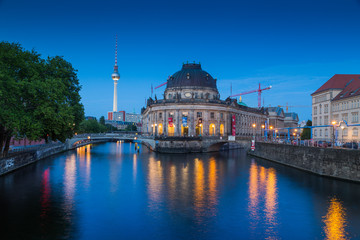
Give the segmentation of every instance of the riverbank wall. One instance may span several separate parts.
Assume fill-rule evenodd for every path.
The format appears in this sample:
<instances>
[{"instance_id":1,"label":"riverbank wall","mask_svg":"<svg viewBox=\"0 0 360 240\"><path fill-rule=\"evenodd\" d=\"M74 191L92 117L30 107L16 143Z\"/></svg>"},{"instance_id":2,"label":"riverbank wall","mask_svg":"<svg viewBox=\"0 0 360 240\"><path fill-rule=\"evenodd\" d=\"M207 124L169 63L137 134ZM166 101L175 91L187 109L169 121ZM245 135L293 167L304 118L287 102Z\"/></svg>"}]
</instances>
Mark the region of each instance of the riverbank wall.
<instances>
[{"instance_id":1,"label":"riverbank wall","mask_svg":"<svg viewBox=\"0 0 360 240\"><path fill-rule=\"evenodd\" d=\"M11 154L8 157L0 159L0 176L6 174L33 163L56 154L83 146L90 144L105 142L110 140L96 140L92 141L80 143L74 146L68 147L68 144L64 143L47 144L35 149L31 149L27 151L20 152Z\"/></svg>"},{"instance_id":2,"label":"riverbank wall","mask_svg":"<svg viewBox=\"0 0 360 240\"><path fill-rule=\"evenodd\" d=\"M322 148L277 144L271 143L255 142L255 151L248 151L249 155L251 155L269 160L292 167L314 173L319 175L358 182L360 182L360 150L342 149Z\"/></svg>"},{"instance_id":3,"label":"riverbank wall","mask_svg":"<svg viewBox=\"0 0 360 240\"><path fill-rule=\"evenodd\" d=\"M0 159L0 176L8 173L35 162L42 159L53 155L67 150L65 144L61 143L57 143L59 144L52 144L41 148L18 153L12 154L8 157Z\"/></svg>"}]
</instances>

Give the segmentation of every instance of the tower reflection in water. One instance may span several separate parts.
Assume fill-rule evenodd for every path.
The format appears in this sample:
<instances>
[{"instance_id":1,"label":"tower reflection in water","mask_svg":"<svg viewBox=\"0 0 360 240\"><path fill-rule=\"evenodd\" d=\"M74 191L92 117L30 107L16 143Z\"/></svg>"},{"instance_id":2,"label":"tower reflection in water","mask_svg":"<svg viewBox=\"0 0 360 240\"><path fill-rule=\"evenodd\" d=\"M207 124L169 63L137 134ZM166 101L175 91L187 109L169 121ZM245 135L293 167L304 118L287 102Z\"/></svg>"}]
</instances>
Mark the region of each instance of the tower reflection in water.
<instances>
[{"instance_id":1,"label":"tower reflection in water","mask_svg":"<svg viewBox=\"0 0 360 240\"><path fill-rule=\"evenodd\" d=\"M338 199L334 197L334 198L331 199L329 203L329 207L327 213L323 218L325 235L327 240L341 240L350 239L346 236L348 235L346 231L347 224L346 219L346 214L345 209L342 204Z\"/></svg>"},{"instance_id":2,"label":"tower reflection in water","mask_svg":"<svg viewBox=\"0 0 360 240\"><path fill-rule=\"evenodd\" d=\"M257 165L253 159L250 167L249 174L249 188L248 192L249 198L248 209L249 213L250 227L254 234L256 233L261 235L266 236L266 239L278 239L278 228L277 230L278 222L277 216L278 214L278 202L277 183L277 179L276 172L274 168L266 168L262 166ZM265 231L262 234L261 231Z\"/></svg>"},{"instance_id":3,"label":"tower reflection in water","mask_svg":"<svg viewBox=\"0 0 360 240\"><path fill-rule=\"evenodd\" d=\"M168 159L163 157L159 160L153 157L149 158L147 173L148 183L147 189L149 200L149 208L150 212L156 215L158 210L166 203L171 210L177 211L194 216L196 222L200 224L206 219L212 216L216 215L216 208L218 196L217 184L219 167L214 157L207 160L203 160L195 157L184 161L178 160L172 157ZM187 206L192 206L191 210Z\"/></svg>"}]
</instances>

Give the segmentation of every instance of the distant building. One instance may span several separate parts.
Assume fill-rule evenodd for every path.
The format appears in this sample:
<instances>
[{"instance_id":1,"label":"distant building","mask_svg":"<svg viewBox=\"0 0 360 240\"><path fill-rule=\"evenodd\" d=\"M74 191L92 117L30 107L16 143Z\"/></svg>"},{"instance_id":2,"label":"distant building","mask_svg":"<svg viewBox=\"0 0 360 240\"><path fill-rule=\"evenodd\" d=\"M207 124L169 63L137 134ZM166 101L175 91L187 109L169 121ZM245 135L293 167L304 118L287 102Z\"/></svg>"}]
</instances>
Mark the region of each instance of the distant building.
<instances>
[{"instance_id":1,"label":"distant building","mask_svg":"<svg viewBox=\"0 0 360 240\"><path fill-rule=\"evenodd\" d=\"M142 124L138 123L123 121L117 121L111 120L107 120L106 119L105 124L109 124L117 128L117 130L124 130L128 127L126 126L132 125L136 125L138 129L138 131L140 130L141 126L141 125Z\"/></svg>"},{"instance_id":2,"label":"distant building","mask_svg":"<svg viewBox=\"0 0 360 240\"><path fill-rule=\"evenodd\" d=\"M131 113L127 113L125 114L126 118L125 118L127 122L140 123L141 123L141 118L142 120L141 114Z\"/></svg>"},{"instance_id":3,"label":"distant building","mask_svg":"<svg viewBox=\"0 0 360 240\"><path fill-rule=\"evenodd\" d=\"M96 117L90 116L85 116L85 120L97 120Z\"/></svg>"},{"instance_id":4,"label":"distant building","mask_svg":"<svg viewBox=\"0 0 360 240\"><path fill-rule=\"evenodd\" d=\"M269 128L270 126L275 129L279 129L277 133L278 136L285 136L288 134L288 130L282 128L294 128L298 127L298 120L299 122L298 114L294 112L286 113L284 112L283 108L279 107L266 107L265 110L268 116L269 122ZM295 130L291 130L290 133L292 134Z\"/></svg>"},{"instance_id":5,"label":"distant building","mask_svg":"<svg viewBox=\"0 0 360 240\"><path fill-rule=\"evenodd\" d=\"M331 121L336 121L337 124L343 120L350 124L359 124L360 96L360 74L336 74L312 94L312 120L313 126L318 126L331 125ZM337 138L345 142L352 141L359 141L359 127L355 126L351 127L345 127L343 130L339 128ZM312 128L313 139L316 140L332 141L333 135L333 127Z\"/></svg>"}]
</instances>

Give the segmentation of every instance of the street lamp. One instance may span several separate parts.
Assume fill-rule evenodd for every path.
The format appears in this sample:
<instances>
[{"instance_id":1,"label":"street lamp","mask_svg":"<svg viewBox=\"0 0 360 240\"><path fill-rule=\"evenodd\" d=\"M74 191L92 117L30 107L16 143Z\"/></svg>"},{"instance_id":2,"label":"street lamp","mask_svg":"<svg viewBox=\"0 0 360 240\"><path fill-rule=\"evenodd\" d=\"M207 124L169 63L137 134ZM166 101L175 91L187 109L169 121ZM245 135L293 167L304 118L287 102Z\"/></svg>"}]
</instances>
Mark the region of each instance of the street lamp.
<instances>
[{"instance_id":1,"label":"street lamp","mask_svg":"<svg viewBox=\"0 0 360 240\"><path fill-rule=\"evenodd\" d=\"M342 130L342 145L343 143L343 134L345 126L341 123L341 126L340 126Z\"/></svg>"},{"instance_id":2,"label":"street lamp","mask_svg":"<svg viewBox=\"0 0 360 240\"><path fill-rule=\"evenodd\" d=\"M271 131L272 130L273 130L273 126L268 127L270 128L270 133ZM271 132L273 133L268 135L272 135L275 133ZM273 140L273 136L272 136L272 140Z\"/></svg>"},{"instance_id":3,"label":"street lamp","mask_svg":"<svg viewBox=\"0 0 360 240\"><path fill-rule=\"evenodd\" d=\"M334 149L335 139L335 129L336 121L332 121L331 123L333 127L332 140L332 146Z\"/></svg>"},{"instance_id":4,"label":"street lamp","mask_svg":"<svg viewBox=\"0 0 360 240\"><path fill-rule=\"evenodd\" d=\"M263 125L261 125L261 127L262 129L261 129L261 136L263 131L265 131L265 125L263 124ZM265 132L264 132L264 135L265 135ZM265 138L265 136L264 137ZM264 140L265 140L265 139Z\"/></svg>"},{"instance_id":5,"label":"street lamp","mask_svg":"<svg viewBox=\"0 0 360 240\"><path fill-rule=\"evenodd\" d=\"M253 123L252 126L254 130L254 134L253 137L255 141L255 131L256 125L257 124Z\"/></svg>"}]
</instances>

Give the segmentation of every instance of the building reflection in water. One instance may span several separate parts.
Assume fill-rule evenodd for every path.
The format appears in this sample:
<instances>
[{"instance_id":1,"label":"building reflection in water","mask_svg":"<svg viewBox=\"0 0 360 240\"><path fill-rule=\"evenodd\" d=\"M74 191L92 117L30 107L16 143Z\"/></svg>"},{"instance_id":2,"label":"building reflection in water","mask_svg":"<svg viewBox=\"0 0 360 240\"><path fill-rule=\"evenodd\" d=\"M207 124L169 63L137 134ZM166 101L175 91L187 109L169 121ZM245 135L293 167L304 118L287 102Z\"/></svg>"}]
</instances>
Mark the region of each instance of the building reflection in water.
<instances>
[{"instance_id":1,"label":"building reflection in water","mask_svg":"<svg viewBox=\"0 0 360 240\"><path fill-rule=\"evenodd\" d=\"M350 239L347 237L346 226L347 228L346 214L345 209L342 204L338 199L334 197L330 200L330 204L327 213L323 218L323 221L325 225L324 228L326 239L331 240L339 240Z\"/></svg>"},{"instance_id":2,"label":"building reflection in water","mask_svg":"<svg viewBox=\"0 0 360 240\"><path fill-rule=\"evenodd\" d=\"M76 162L76 158L75 154L72 154L66 158L65 166L64 181L64 207L63 207L67 220L71 220L72 216L72 211L73 213L75 203L74 201L74 197L76 190L76 173L77 169Z\"/></svg>"},{"instance_id":3,"label":"building reflection in water","mask_svg":"<svg viewBox=\"0 0 360 240\"><path fill-rule=\"evenodd\" d=\"M249 174L249 188L248 192L249 198L248 208L250 221L250 228L255 232L259 232L260 228L264 227L266 239L277 239L278 231L277 227L278 223L277 217L278 213L277 178L275 168L266 168L262 166L257 165L253 159L250 167Z\"/></svg>"},{"instance_id":4,"label":"building reflection in water","mask_svg":"<svg viewBox=\"0 0 360 240\"><path fill-rule=\"evenodd\" d=\"M50 169L48 168L43 172L42 179L42 184L41 203L41 212L40 216L41 220L41 226L43 231L45 231L48 222L49 214L51 208L50 201L51 196L50 177Z\"/></svg>"},{"instance_id":5,"label":"building reflection in water","mask_svg":"<svg viewBox=\"0 0 360 240\"><path fill-rule=\"evenodd\" d=\"M91 172L91 151L92 145L87 145L85 146L84 146L77 148L77 157L79 161L79 168L81 176L84 180L84 186L86 189L89 188L90 184Z\"/></svg>"},{"instance_id":6,"label":"building reflection in water","mask_svg":"<svg viewBox=\"0 0 360 240\"><path fill-rule=\"evenodd\" d=\"M175 157L166 157L162 156L161 160L157 160L153 157L150 157L147 170L148 178L148 186L147 190L149 198L149 207L151 212L155 212L165 201L168 205L168 208L173 211L192 212L197 223L201 224L204 220L216 215L217 210L216 207L218 203L218 178L219 167L215 158L211 157L208 161L197 158L185 159L178 159ZM186 207L189 205L193 207L190 209Z\"/></svg>"},{"instance_id":7,"label":"building reflection in water","mask_svg":"<svg viewBox=\"0 0 360 240\"><path fill-rule=\"evenodd\" d=\"M163 169L159 160L158 162L152 155L149 159L148 164L148 186L147 190L149 198L149 206L150 210L154 211L154 212L160 209L160 205L162 201L163 176Z\"/></svg>"}]
</instances>

